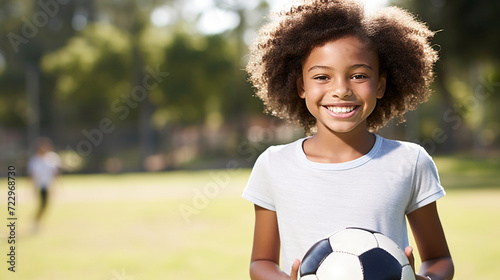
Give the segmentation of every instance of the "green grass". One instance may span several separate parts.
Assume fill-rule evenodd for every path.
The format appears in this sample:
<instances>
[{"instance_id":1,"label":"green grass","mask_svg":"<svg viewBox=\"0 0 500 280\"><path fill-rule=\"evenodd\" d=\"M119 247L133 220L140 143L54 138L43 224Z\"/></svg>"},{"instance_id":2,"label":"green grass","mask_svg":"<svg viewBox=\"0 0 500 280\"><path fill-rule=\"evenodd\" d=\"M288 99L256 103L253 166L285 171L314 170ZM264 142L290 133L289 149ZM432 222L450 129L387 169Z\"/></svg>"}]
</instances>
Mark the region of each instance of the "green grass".
<instances>
[{"instance_id":1,"label":"green grass","mask_svg":"<svg viewBox=\"0 0 500 280\"><path fill-rule=\"evenodd\" d=\"M16 213L17 212L16 273L7 271L7 253L6 226L0 226L0 279L102 280L205 279L248 279L248 267L253 231L253 205L239 197L248 178L249 170L212 171L109 175L64 175L57 183L51 205L38 232L33 233L31 223L36 201L27 181L22 178L18 181ZM500 217L500 167L498 159L481 161L460 157L436 158L443 185L449 194L439 201L439 209L456 266L456 279L496 279L500 273L500 267L496 266L500 250L500 242L497 241ZM0 219L6 224L6 188L2 187L0 191Z\"/></svg>"}]
</instances>

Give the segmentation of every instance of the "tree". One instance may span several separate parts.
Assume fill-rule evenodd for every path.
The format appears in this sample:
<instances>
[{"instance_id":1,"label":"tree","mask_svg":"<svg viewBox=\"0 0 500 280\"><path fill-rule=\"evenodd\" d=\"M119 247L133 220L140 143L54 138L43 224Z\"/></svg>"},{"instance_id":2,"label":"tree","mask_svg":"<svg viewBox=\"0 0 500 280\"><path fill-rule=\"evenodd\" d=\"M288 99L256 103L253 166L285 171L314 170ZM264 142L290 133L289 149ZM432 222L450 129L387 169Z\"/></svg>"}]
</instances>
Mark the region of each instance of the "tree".
<instances>
[{"instance_id":1,"label":"tree","mask_svg":"<svg viewBox=\"0 0 500 280\"><path fill-rule=\"evenodd\" d=\"M163 129L175 126L190 125L202 131L208 126L215 131L223 127L244 136L248 114L259 113L263 108L257 98L252 98L251 85L246 81L243 62L247 46L244 39L249 30L257 26L257 22L252 23L248 18L259 19L267 8L266 1L252 11L245 5L239 5L237 1L213 1L216 8L233 11L240 19L238 27L218 34L202 34L196 26L201 14L194 21L183 17L186 1L129 0L119 1L85 1L69 0L19 1L5 0L0 3L0 60L0 125L22 130L28 127L29 140L41 134L52 137L59 148L74 148L96 130L103 119L109 119L116 128L136 131L127 135L130 146L140 147L133 151L134 165L160 150L158 142ZM157 8L167 6L178 13L175 21L164 27L152 26L149 15ZM98 171L102 160L117 153L106 144L93 147L98 153L89 154L88 171ZM142 94L139 101L130 99L135 94ZM154 71L159 80L148 79ZM108 137L117 140L118 135Z\"/></svg>"},{"instance_id":2,"label":"tree","mask_svg":"<svg viewBox=\"0 0 500 280\"><path fill-rule=\"evenodd\" d=\"M79 1L69 0L67 1L3 1L0 7L4 14L3 21L0 30L1 37L0 50L6 58L6 70L0 77L0 86L7 89L0 98L5 98L9 104L13 102L21 106L10 106L4 110L0 110L0 118L9 120L6 124L16 126L25 125L28 129L28 143L41 134L54 134L58 129L52 126L58 123L57 112L54 108L54 80L45 76L40 70L39 63L44 54L64 46L69 38L76 33L74 22L76 14L85 10L88 19L92 19L93 14L92 5L93 1Z\"/></svg>"},{"instance_id":3,"label":"tree","mask_svg":"<svg viewBox=\"0 0 500 280\"><path fill-rule=\"evenodd\" d=\"M496 108L500 105L500 99L496 93L500 87L500 52L500 38L497 34L500 27L500 21L498 17L500 10L500 2L495 0L485 0L480 2L468 0L440 1L430 0L402 0L394 2L398 5L406 7L427 22L432 30L438 31L433 42L440 51L440 59L436 66L436 87L442 106L438 111L442 113L438 116L447 141L440 148L452 152L456 146L455 139L460 142L473 141L477 149L493 144L495 140L499 142L499 135L496 123L500 115ZM467 139L468 130L472 131L472 139Z\"/></svg>"}]
</instances>

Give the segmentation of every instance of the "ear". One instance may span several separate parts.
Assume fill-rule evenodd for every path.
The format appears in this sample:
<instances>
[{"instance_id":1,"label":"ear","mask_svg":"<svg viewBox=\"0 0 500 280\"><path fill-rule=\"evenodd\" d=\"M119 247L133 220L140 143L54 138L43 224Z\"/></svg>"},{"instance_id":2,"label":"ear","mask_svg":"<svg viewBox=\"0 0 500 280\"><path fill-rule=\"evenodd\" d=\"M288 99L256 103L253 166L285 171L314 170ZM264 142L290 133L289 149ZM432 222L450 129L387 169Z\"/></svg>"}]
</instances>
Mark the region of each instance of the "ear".
<instances>
[{"instance_id":1,"label":"ear","mask_svg":"<svg viewBox=\"0 0 500 280\"><path fill-rule=\"evenodd\" d=\"M299 75L296 82L297 86L297 92L300 98L305 99L305 92L303 79L302 75Z\"/></svg>"},{"instance_id":2,"label":"ear","mask_svg":"<svg viewBox=\"0 0 500 280\"><path fill-rule=\"evenodd\" d=\"M381 99L384 96L386 88L387 76L386 72L382 72L379 76L379 78L377 86L377 96L376 94L377 99Z\"/></svg>"}]
</instances>

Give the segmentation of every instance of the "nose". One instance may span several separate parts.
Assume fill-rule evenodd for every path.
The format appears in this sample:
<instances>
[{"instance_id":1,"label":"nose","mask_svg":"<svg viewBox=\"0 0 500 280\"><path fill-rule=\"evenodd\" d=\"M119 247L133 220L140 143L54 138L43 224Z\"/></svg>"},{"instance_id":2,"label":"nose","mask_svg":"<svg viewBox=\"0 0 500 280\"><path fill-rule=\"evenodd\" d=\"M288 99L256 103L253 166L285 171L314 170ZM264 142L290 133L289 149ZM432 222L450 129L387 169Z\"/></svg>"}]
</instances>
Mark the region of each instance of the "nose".
<instances>
[{"instance_id":1,"label":"nose","mask_svg":"<svg viewBox=\"0 0 500 280\"><path fill-rule=\"evenodd\" d=\"M332 86L330 89L330 93L332 96L340 99L344 99L351 96L352 92L348 84L348 82L343 79L336 79L336 80L333 84L332 82Z\"/></svg>"}]
</instances>

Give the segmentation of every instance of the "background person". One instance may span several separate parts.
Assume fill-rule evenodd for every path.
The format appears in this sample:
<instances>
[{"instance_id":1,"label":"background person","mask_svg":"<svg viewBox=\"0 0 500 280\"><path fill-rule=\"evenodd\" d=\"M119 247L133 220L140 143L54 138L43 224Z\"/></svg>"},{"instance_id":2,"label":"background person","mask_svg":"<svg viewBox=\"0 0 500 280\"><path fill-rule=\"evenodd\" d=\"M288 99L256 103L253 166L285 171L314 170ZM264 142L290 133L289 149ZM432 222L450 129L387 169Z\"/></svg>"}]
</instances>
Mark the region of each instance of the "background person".
<instances>
[{"instance_id":1,"label":"background person","mask_svg":"<svg viewBox=\"0 0 500 280\"><path fill-rule=\"evenodd\" d=\"M55 179L59 173L59 170L61 163L59 156L54 151L54 147L52 141L48 138L43 137L36 140L35 145L35 154L30 159L28 163L28 174L34 185L39 201L38 209L35 216L35 229L37 228L45 212L49 201L50 189L53 184Z\"/></svg>"}]
</instances>

